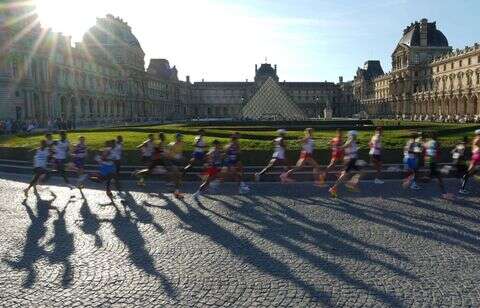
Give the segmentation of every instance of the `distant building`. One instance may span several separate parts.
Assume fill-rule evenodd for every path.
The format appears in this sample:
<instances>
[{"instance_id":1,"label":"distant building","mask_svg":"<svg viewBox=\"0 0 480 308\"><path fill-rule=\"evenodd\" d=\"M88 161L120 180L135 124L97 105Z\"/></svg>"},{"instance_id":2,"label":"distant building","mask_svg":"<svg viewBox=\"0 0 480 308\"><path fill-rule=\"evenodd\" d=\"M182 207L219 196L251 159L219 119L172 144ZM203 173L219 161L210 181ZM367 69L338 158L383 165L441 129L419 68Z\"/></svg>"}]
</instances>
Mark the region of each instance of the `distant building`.
<instances>
[{"instance_id":1,"label":"distant building","mask_svg":"<svg viewBox=\"0 0 480 308\"><path fill-rule=\"evenodd\" d=\"M460 50L453 51L444 35L437 27L435 22L429 22L426 18L420 21L413 23L404 30L403 35L392 54L392 69L390 73L384 74L379 61L367 61L363 69L359 69L354 79L354 100L360 104L362 110L366 111L371 116L377 117L424 116L428 115L447 116L472 116L480 114L480 44Z\"/></svg>"},{"instance_id":2,"label":"distant building","mask_svg":"<svg viewBox=\"0 0 480 308\"><path fill-rule=\"evenodd\" d=\"M2 47L0 61L0 119L35 120L44 125L50 120L60 118L80 126L100 126L106 124L206 118L238 118L242 116L241 110L269 78L279 85L289 98L310 118L322 117L327 104L331 105L335 116L351 115L354 111L351 83L315 82L287 82L279 80L276 67L266 63L256 66L252 82L190 82L188 75L185 81L179 80L177 68L164 59L152 59L145 70L145 53L129 25L120 18L109 15L98 19L95 25L87 31L82 40L73 46L70 37L41 28L34 13L34 7L21 0L5 0L0 8L0 43Z\"/></svg>"}]
</instances>

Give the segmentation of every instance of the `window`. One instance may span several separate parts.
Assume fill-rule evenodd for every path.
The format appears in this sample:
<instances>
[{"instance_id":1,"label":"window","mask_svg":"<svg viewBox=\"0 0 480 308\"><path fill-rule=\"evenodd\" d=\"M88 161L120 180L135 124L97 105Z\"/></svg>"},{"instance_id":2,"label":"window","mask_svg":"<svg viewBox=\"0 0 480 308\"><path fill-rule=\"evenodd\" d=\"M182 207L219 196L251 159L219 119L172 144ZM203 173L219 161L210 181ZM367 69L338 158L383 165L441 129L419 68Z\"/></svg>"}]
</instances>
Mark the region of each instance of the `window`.
<instances>
[{"instance_id":1,"label":"window","mask_svg":"<svg viewBox=\"0 0 480 308\"><path fill-rule=\"evenodd\" d=\"M454 69L454 62L451 62L451 69Z\"/></svg>"},{"instance_id":2,"label":"window","mask_svg":"<svg viewBox=\"0 0 480 308\"><path fill-rule=\"evenodd\" d=\"M460 60L459 63L459 67L462 67L463 65L463 60Z\"/></svg>"},{"instance_id":3,"label":"window","mask_svg":"<svg viewBox=\"0 0 480 308\"><path fill-rule=\"evenodd\" d=\"M472 62L470 57L469 59L468 57L468 65L471 65L471 61Z\"/></svg>"}]
</instances>

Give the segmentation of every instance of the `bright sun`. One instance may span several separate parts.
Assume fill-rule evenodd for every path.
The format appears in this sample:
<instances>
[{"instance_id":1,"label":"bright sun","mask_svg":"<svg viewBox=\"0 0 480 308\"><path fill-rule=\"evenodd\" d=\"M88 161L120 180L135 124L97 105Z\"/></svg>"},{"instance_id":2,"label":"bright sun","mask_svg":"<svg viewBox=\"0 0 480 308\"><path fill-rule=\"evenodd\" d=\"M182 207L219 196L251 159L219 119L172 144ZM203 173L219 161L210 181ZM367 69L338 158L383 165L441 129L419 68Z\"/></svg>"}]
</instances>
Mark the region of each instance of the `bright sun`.
<instances>
[{"instance_id":1,"label":"bright sun","mask_svg":"<svg viewBox=\"0 0 480 308\"><path fill-rule=\"evenodd\" d=\"M79 1L65 0L33 0L36 6L40 21L43 27L50 28L55 31L70 35L77 39L81 38L86 31L95 23L95 12L90 8L95 7L90 0Z\"/></svg>"}]
</instances>

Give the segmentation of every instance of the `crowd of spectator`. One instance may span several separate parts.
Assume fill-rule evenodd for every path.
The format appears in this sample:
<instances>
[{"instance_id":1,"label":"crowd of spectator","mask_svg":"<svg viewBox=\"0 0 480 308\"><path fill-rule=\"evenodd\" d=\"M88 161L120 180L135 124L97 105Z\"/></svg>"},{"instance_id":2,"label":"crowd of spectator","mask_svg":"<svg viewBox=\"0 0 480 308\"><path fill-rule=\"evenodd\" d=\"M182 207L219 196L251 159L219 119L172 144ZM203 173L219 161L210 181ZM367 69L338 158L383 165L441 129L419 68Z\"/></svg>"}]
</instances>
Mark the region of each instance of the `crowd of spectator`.
<instances>
[{"instance_id":1,"label":"crowd of spectator","mask_svg":"<svg viewBox=\"0 0 480 308\"><path fill-rule=\"evenodd\" d=\"M75 126L72 121L66 121L62 118L58 118L54 119L49 119L43 126L35 119L28 120L22 121L10 119L4 120L0 120L0 135L21 134L28 134L33 133L40 130L43 132L52 132L62 130L68 130L75 129Z\"/></svg>"}]
</instances>

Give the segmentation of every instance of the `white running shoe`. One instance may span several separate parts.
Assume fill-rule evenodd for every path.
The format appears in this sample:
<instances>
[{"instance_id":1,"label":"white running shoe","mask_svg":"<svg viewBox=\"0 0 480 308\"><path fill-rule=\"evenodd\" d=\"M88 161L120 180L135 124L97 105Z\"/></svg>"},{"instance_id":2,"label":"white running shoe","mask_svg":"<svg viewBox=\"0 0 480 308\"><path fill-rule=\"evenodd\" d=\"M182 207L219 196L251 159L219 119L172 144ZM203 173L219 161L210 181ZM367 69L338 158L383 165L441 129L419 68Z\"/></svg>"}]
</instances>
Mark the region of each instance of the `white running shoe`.
<instances>
[{"instance_id":1,"label":"white running shoe","mask_svg":"<svg viewBox=\"0 0 480 308\"><path fill-rule=\"evenodd\" d=\"M254 176L256 182L259 182L260 180L260 174L259 173L255 173Z\"/></svg>"},{"instance_id":2,"label":"white running shoe","mask_svg":"<svg viewBox=\"0 0 480 308\"><path fill-rule=\"evenodd\" d=\"M374 180L374 182L375 184L380 185L384 184L385 182L377 178Z\"/></svg>"},{"instance_id":3,"label":"white running shoe","mask_svg":"<svg viewBox=\"0 0 480 308\"><path fill-rule=\"evenodd\" d=\"M413 183L410 185L410 189L415 190L419 190L422 188L415 183Z\"/></svg>"},{"instance_id":4,"label":"white running shoe","mask_svg":"<svg viewBox=\"0 0 480 308\"><path fill-rule=\"evenodd\" d=\"M469 195L471 193L467 190L461 189L459 190L459 194L465 195Z\"/></svg>"}]
</instances>

